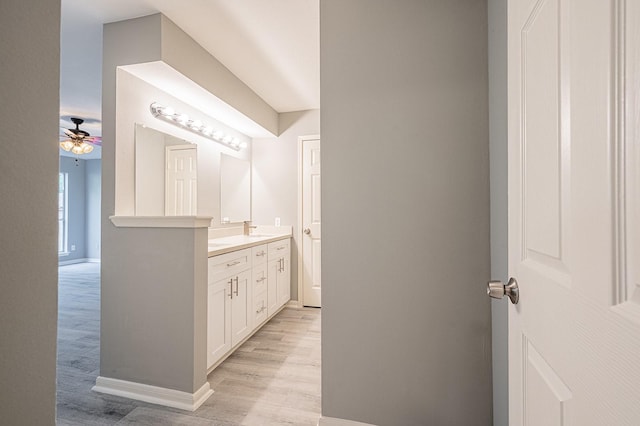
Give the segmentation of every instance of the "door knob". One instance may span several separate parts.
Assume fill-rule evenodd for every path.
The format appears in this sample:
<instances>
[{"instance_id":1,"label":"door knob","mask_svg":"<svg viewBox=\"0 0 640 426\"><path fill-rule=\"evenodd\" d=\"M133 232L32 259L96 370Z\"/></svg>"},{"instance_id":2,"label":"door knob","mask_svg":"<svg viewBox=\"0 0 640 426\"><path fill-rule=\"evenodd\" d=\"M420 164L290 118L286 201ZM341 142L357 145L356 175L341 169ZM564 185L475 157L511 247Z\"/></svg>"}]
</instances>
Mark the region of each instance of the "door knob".
<instances>
[{"instance_id":1,"label":"door knob","mask_svg":"<svg viewBox=\"0 0 640 426\"><path fill-rule=\"evenodd\" d=\"M512 277L509 281L507 285L505 285L500 281L489 281L487 285L487 294L492 298L498 299L502 299L506 295L510 299L513 304L517 304L519 300L519 288L516 279Z\"/></svg>"},{"instance_id":2,"label":"door knob","mask_svg":"<svg viewBox=\"0 0 640 426\"><path fill-rule=\"evenodd\" d=\"M304 234L309 235L311 232L312 231L308 228L306 228L303 230Z\"/></svg>"}]
</instances>

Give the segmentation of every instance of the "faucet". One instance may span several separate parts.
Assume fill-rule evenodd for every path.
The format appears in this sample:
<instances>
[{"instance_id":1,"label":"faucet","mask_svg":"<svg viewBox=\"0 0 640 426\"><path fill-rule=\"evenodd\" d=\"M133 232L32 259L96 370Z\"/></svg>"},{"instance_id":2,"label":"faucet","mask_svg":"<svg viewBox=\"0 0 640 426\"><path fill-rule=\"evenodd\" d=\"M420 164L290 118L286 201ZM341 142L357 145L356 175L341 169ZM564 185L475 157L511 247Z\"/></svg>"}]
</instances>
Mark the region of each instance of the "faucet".
<instances>
[{"instance_id":1,"label":"faucet","mask_svg":"<svg viewBox=\"0 0 640 426\"><path fill-rule=\"evenodd\" d=\"M257 226L253 225L251 225L252 221L244 221L244 235L249 235L251 234L251 230L257 228Z\"/></svg>"}]
</instances>

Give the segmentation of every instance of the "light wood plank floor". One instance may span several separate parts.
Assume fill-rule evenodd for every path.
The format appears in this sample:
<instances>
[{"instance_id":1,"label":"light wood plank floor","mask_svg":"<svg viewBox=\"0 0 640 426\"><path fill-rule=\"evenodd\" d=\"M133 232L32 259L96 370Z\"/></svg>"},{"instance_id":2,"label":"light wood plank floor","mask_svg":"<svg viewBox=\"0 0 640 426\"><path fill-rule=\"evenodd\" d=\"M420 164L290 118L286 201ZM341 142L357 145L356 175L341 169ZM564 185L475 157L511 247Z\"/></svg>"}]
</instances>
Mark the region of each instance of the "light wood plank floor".
<instances>
[{"instance_id":1,"label":"light wood plank floor","mask_svg":"<svg viewBox=\"0 0 640 426\"><path fill-rule=\"evenodd\" d=\"M286 308L269 322L212 373L208 378L215 392L206 403L193 413L97 393L90 391L99 373L99 264L86 263L59 267L59 291L57 424L62 425L201 425L316 425L320 414L320 310L311 308L299 309Z\"/></svg>"}]
</instances>

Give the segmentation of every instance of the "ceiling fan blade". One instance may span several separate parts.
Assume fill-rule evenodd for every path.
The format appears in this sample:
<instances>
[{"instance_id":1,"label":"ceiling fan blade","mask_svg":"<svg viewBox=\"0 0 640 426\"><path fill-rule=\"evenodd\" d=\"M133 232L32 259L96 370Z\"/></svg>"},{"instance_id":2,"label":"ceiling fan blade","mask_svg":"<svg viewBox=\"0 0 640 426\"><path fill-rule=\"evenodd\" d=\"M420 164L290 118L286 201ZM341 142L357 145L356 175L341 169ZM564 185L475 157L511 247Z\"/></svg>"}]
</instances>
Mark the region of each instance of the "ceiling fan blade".
<instances>
[{"instance_id":1,"label":"ceiling fan blade","mask_svg":"<svg viewBox=\"0 0 640 426\"><path fill-rule=\"evenodd\" d=\"M88 137L84 139L87 142L101 147L102 139L100 136L95 136L93 137Z\"/></svg>"},{"instance_id":2,"label":"ceiling fan blade","mask_svg":"<svg viewBox=\"0 0 640 426\"><path fill-rule=\"evenodd\" d=\"M62 130L68 138L69 137L75 137L75 133L73 132L69 129L62 129Z\"/></svg>"}]
</instances>

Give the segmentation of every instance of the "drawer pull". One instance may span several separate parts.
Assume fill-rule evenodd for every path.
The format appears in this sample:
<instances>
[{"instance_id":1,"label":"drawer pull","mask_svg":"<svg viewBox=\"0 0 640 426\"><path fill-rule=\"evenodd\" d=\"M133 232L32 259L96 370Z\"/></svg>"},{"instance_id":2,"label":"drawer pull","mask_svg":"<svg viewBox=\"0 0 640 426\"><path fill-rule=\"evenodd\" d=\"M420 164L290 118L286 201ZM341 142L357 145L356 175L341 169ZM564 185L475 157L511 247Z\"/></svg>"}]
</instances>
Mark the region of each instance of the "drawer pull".
<instances>
[{"instance_id":1,"label":"drawer pull","mask_svg":"<svg viewBox=\"0 0 640 426\"><path fill-rule=\"evenodd\" d=\"M256 282L261 282L267 279L265 278L267 277L263 277L261 278L256 280Z\"/></svg>"},{"instance_id":2,"label":"drawer pull","mask_svg":"<svg viewBox=\"0 0 640 426\"><path fill-rule=\"evenodd\" d=\"M265 253L266 252L262 251L257 253L256 254L257 257L261 257L265 255Z\"/></svg>"},{"instance_id":3,"label":"drawer pull","mask_svg":"<svg viewBox=\"0 0 640 426\"><path fill-rule=\"evenodd\" d=\"M238 296L239 296L239 278L237 277L235 278L236 284L236 288L235 295ZM233 282L233 279L232 280Z\"/></svg>"},{"instance_id":4,"label":"drawer pull","mask_svg":"<svg viewBox=\"0 0 640 426\"><path fill-rule=\"evenodd\" d=\"M282 247L277 247L277 250L281 250L285 249L285 246L280 246Z\"/></svg>"},{"instance_id":5,"label":"drawer pull","mask_svg":"<svg viewBox=\"0 0 640 426\"><path fill-rule=\"evenodd\" d=\"M241 263L240 261L236 261L229 263L225 266L230 267L237 265Z\"/></svg>"},{"instance_id":6,"label":"drawer pull","mask_svg":"<svg viewBox=\"0 0 640 426\"><path fill-rule=\"evenodd\" d=\"M230 285L229 289L230 289L229 297L232 299L233 299L233 279L234 278L230 279L229 283Z\"/></svg>"}]
</instances>

